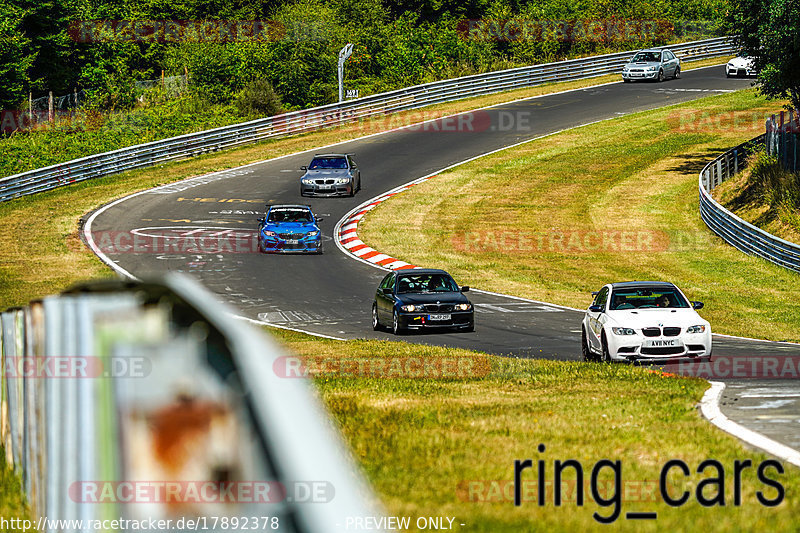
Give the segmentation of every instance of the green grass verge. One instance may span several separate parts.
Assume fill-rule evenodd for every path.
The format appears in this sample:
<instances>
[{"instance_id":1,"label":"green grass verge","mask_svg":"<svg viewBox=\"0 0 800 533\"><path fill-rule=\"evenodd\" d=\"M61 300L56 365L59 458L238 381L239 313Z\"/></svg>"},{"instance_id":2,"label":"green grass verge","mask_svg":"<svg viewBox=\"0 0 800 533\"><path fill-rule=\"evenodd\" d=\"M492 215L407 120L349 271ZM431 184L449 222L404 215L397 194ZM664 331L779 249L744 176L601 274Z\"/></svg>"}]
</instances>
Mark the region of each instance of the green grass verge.
<instances>
[{"instance_id":1,"label":"green grass verge","mask_svg":"<svg viewBox=\"0 0 800 533\"><path fill-rule=\"evenodd\" d=\"M30 519L31 515L24 496L22 484L20 477L8 467L5 461L6 455L6 450L0 445L0 518L10 519L11 518Z\"/></svg>"},{"instance_id":2,"label":"green grass verge","mask_svg":"<svg viewBox=\"0 0 800 533\"><path fill-rule=\"evenodd\" d=\"M786 500L774 509L758 504L756 490L773 499L777 495L758 481L752 469L742 477L742 506L733 505L733 461L750 459L756 466L768 457L744 449L736 439L708 424L694 408L708 385L697 378L672 378L634 366L487 357L492 373L482 377L459 379L392 379L319 376L315 380L322 397L391 516L456 516L456 530L478 532L627 530L662 531L712 531L795 530L800 524L800 500L796 497L800 482L793 469L777 477L786 490ZM556 508L549 490L547 504L541 507L535 500L536 467L522 475L534 497L514 507L512 487L514 459L546 460L546 480L553 481L553 460L580 460L589 480L593 466L601 459L620 460L623 492L620 517L613 526L601 526L591 514L610 515L614 506L600 507L588 498L582 508L571 499ZM270 330L293 353L316 357L400 358L481 357L467 350L382 341L339 341L316 338L288 331ZM725 469L725 506L702 507L695 496L695 486L715 470L699 475L696 467L706 459L717 459ZM693 494L686 505L674 509L658 498L657 482L663 464L672 459L684 460L692 471L685 484L679 476L670 479L670 496L688 490ZM656 521L626 521L625 512L650 511L659 513ZM536 451L541 442L547 447L544 453ZM708 487L704 495L711 497L715 491ZM564 479L575 479L572 469Z\"/></svg>"},{"instance_id":3,"label":"green grass verge","mask_svg":"<svg viewBox=\"0 0 800 533\"><path fill-rule=\"evenodd\" d=\"M703 313L715 332L779 340L800 341L800 304L797 300L800 276L758 258L746 256L711 233L698 217L698 172L717 154L761 132L764 117L781 104L756 96L752 90L710 97L661 110L639 113L583 127L490 155L444 173L397 196L370 212L360 223L360 237L374 249L417 265L448 269L461 284L581 308L590 304L590 292L612 281L661 279L676 282L692 299L706 302Z\"/></svg>"}]
</instances>

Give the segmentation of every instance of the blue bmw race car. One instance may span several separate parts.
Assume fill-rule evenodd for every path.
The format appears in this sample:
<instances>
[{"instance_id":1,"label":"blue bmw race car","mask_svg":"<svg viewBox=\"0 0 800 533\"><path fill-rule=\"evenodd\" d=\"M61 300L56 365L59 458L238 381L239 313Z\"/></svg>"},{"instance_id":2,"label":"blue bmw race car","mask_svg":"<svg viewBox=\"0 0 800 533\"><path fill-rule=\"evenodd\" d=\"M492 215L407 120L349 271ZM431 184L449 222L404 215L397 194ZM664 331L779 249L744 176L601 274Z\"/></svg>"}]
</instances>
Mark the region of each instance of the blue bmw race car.
<instances>
[{"instance_id":1,"label":"blue bmw race car","mask_svg":"<svg viewBox=\"0 0 800 533\"><path fill-rule=\"evenodd\" d=\"M259 251L266 253L277 252L291 252L322 253L322 246L321 233L317 219L309 206L303 205L275 205L269 207L265 217L259 220L259 226L258 239Z\"/></svg>"}]
</instances>

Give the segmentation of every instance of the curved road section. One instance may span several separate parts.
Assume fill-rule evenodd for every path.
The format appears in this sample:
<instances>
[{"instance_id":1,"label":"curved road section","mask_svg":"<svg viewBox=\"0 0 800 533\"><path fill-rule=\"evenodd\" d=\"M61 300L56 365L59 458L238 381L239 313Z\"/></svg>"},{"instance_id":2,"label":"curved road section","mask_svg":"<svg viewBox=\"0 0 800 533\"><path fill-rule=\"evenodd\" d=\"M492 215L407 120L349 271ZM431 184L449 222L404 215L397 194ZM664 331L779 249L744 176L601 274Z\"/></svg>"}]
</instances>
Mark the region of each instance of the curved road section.
<instances>
[{"instance_id":1,"label":"curved road section","mask_svg":"<svg viewBox=\"0 0 800 533\"><path fill-rule=\"evenodd\" d=\"M93 212L87 221L84 236L94 242L94 250L120 274L141 277L153 272L178 271L190 273L221 298L241 310L244 316L280 327L340 338L390 338L388 333L371 331L370 308L376 286L385 272L373 265L354 260L336 248L332 235L337 222L367 200L461 162L552 133L633 112L643 111L750 86L750 80L725 78L721 66L684 72L682 78L661 83L609 84L518 101L377 134L323 148L315 151L356 153L364 188L355 198L308 199L299 197L300 166L307 165L314 150L179 182L126 197ZM544 303L477 291L469 295L476 307L476 332L405 336L407 341L463 347L497 354L575 360L580 359L580 311ZM323 217L324 255L258 255L255 245L256 220L267 203L305 203ZM722 337L715 337L714 356L800 356L799 346ZM760 429L780 441L789 426L780 423Z\"/></svg>"}]
</instances>

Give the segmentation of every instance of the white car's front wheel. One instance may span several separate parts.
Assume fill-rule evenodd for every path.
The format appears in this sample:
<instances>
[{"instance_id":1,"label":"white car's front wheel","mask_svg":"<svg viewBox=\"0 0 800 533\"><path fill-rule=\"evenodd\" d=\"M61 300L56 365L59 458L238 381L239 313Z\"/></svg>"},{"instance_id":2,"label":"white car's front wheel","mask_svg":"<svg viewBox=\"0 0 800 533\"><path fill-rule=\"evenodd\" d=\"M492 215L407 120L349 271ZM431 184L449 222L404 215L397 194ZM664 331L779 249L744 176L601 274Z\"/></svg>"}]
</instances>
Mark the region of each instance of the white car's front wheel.
<instances>
[{"instance_id":1,"label":"white car's front wheel","mask_svg":"<svg viewBox=\"0 0 800 533\"><path fill-rule=\"evenodd\" d=\"M582 346L582 352L583 360L589 362L595 361L596 357L591 351L589 347L586 332L584 328L582 328L581 342Z\"/></svg>"},{"instance_id":2,"label":"white car's front wheel","mask_svg":"<svg viewBox=\"0 0 800 533\"><path fill-rule=\"evenodd\" d=\"M608 342L607 344L605 333L603 333L601 338L602 350L602 361L608 363L612 362L608 347Z\"/></svg>"}]
</instances>

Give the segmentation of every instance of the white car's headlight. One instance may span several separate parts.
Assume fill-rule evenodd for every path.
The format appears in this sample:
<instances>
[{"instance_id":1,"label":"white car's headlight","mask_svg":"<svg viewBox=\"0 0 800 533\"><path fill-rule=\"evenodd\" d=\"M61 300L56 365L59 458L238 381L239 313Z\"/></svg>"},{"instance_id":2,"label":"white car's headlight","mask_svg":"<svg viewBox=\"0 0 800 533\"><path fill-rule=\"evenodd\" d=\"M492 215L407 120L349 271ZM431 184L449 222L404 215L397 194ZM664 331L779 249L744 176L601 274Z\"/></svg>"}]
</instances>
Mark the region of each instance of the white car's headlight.
<instances>
[{"instance_id":1,"label":"white car's headlight","mask_svg":"<svg viewBox=\"0 0 800 533\"><path fill-rule=\"evenodd\" d=\"M339 178L336 180L336 184L345 184L349 182L350 180L350 178Z\"/></svg>"},{"instance_id":2,"label":"white car's headlight","mask_svg":"<svg viewBox=\"0 0 800 533\"><path fill-rule=\"evenodd\" d=\"M701 333L705 332L705 325L695 325L688 328L687 329L687 333Z\"/></svg>"},{"instance_id":3,"label":"white car's headlight","mask_svg":"<svg viewBox=\"0 0 800 533\"><path fill-rule=\"evenodd\" d=\"M466 303L455 304L454 309L456 311L467 311L471 309L471 304L467 303Z\"/></svg>"},{"instance_id":4,"label":"white car's headlight","mask_svg":"<svg viewBox=\"0 0 800 533\"><path fill-rule=\"evenodd\" d=\"M399 308L403 311L406 312L423 311L424 310L424 306L420 305L413 305L409 304L407 305L403 305Z\"/></svg>"},{"instance_id":5,"label":"white car's headlight","mask_svg":"<svg viewBox=\"0 0 800 533\"><path fill-rule=\"evenodd\" d=\"M614 334L619 335L634 335L636 334L633 328L624 328L612 327L612 330Z\"/></svg>"},{"instance_id":6,"label":"white car's headlight","mask_svg":"<svg viewBox=\"0 0 800 533\"><path fill-rule=\"evenodd\" d=\"M656 70L657 68L658 67L650 66L652 67L647 67L646 69L647 71L651 71L651 72Z\"/></svg>"},{"instance_id":7,"label":"white car's headlight","mask_svg":"<svg viewBox=\"0 0 800 533\"><path fill-rule=\"evenodd\" d=\"M314 183L312 179L301 179L302 183L306 185L311 185Z\"/></svg>"}]
</instances>

